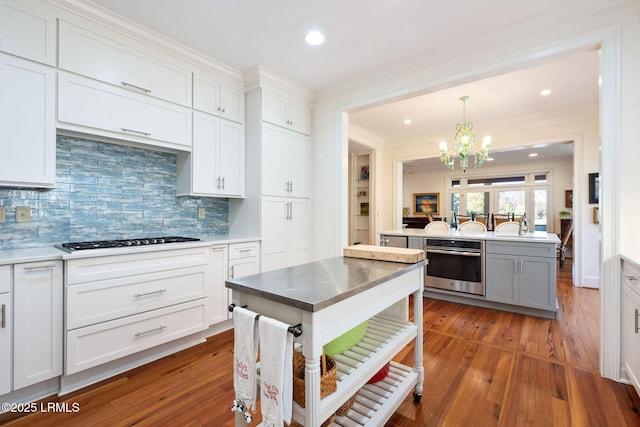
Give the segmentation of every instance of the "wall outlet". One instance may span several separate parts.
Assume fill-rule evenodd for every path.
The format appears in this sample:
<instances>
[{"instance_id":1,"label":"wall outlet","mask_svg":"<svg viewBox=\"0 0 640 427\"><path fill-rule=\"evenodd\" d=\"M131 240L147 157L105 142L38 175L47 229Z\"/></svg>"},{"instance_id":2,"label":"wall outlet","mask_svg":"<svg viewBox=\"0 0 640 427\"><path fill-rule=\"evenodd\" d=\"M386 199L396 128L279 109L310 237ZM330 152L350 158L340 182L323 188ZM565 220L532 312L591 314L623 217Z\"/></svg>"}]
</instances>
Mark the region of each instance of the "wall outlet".
<instances>
[{"instance_id":1,"label":"wall outlet","mask_svg":"<svg viewBox=\"0 0 640 427\"><path fill-rule=\"evenodd\" d=\"M198 219L204 219L205 217L205 208L198 208Z\"/></svg>"},{"instance_id":2,"label":"wall outlet","mask_svg":"<svg viewBox=\"0 0 640 427\"><path fill-rule=\"evenodd\" d=\"M31 218L31 214L30 207L26 206L17 206L16 209L16 222L30 222Z\"/></svg>"},{"instance_id":3,"label":"wall outlet","mask_svg":"<svg viewBox=\"0 0 640 427\"><path fill-rule=\"evenodd\" d=\"M0 206L0 223L5 223L6 221L6 209L4 206Z\"/></svg>"}]
</instances>

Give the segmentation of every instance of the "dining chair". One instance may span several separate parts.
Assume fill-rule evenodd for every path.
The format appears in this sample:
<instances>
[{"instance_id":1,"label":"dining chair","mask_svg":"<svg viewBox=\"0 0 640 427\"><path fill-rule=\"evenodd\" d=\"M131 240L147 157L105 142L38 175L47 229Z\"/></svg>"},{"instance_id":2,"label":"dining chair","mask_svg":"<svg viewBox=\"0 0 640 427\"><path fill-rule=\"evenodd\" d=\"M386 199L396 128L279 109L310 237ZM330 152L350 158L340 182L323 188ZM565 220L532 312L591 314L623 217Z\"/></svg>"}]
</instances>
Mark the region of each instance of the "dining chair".
<instances>
[{"instance_id":1,"label":"dining chair","mask_svg":"<svg viewBox=\"0 0 640 427\"><path fill-rule=\"evenodd\" d=\"M557 248L557 257L559 260L559 267L562 268L566 257L567 249L567 245L568 241L571 236L574 226L573 221L570 221L568 226L565 230L565 235L559 236L561 240L561 244Z\"/></svg>"},{"instance_id":2,"label":"dining chair","mask_svg":"<svg viewBox=\"0 0 640 427\"><path fill-rule=\"evenodd\" d=\"M450 234L450 225L444 221L434 221L427 224L424 228L425 234L433 235Z\"/></svg>"},{"instance_id":3,"label":"dining chair","mask_svg":"<svg viewBox=\"0 0 640 427\"><path fill-rule=\"evenodd\" d=\"M495 234L514 235L518 235L520 228L520 223L513 221L506 221L500 223L496 225L495 229L493 230Z\"/></svg>"},{"instance_id":4,"label":"dining chair","mask_svg":"<svg viewBox=\"0 0 640 427\"><path fill-rule=\"evenodd\" d=\"M496 227L496 226L501 223L503 222L514 221L515 215L514 217L514 213L510 213L508 214L491 214L491 227L494 231Z\"/></svg>"},{"instance_id":5,"label":"dining chair","mask_svg":"<svg viewBox=\"0 0 640 427\"><path fill-rule=\"evenodd\" d=\"M462 223L473 220L472 216L462 216L454 212L454 223L458 225L458 226Z\"/></svg>"}]
</instances>

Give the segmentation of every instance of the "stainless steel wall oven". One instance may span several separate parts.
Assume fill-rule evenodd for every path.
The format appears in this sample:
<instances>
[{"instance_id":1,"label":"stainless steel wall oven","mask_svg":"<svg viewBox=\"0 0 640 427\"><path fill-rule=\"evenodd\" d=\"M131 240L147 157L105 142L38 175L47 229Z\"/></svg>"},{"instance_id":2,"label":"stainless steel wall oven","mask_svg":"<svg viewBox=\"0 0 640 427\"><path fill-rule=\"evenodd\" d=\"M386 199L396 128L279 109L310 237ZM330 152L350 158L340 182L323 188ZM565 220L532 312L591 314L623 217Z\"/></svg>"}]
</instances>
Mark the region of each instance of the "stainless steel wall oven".
<instances>
[{"instance_id":1,"label":"stainless steel wall oven","mask_svg":"<svg viewBox=\"0 0 640 427\"><path fill-rule=\"evenodd\" d=\"M484 240L460 239L425 238L425 250L428 264L425 270L425 286L459 292L480 295L485 295L484 274Z\"/></svg>"}]
</instances>

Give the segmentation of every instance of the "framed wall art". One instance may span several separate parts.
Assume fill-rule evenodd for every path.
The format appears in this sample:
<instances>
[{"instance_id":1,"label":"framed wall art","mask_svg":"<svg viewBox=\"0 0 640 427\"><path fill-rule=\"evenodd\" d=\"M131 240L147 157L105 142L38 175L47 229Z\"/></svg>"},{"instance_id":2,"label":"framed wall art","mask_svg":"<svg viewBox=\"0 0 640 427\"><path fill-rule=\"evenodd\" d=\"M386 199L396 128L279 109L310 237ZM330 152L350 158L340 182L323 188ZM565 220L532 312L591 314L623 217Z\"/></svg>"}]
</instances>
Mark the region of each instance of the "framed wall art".
<instances>
[{"instance_id":1,"label":"framed wall art","mask_svg":"<svg viewBox=\"0 0 640 427\"><path fill-rule=\"evenodd\" d=\"M413 193L414 203L413 207L414 215L425 215L429 213L433 215L439 215L439 193Z\"/></svg>"}]
</instances>

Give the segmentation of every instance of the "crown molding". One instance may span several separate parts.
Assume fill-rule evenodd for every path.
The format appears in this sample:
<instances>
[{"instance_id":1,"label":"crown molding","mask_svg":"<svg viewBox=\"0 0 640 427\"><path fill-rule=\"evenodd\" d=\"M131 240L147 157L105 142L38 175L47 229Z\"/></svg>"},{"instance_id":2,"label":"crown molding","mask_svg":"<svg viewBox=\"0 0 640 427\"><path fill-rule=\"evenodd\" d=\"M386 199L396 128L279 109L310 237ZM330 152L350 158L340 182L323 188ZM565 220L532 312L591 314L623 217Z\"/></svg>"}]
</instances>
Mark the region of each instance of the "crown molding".
<instances>
[{"instance_id":1,"label":"crown molding","mask_svg":"<svg viewBox=\"0 0 640 427\"><path fill-rule=\"evenodd\" d=\"M249 92L258 88L264 88L287 93L292 96L305 102L310 106L313 101L313 93L309 90L262 66L258 65L244 73L245 87L245 91Z\"/></svg>"}]
</instances>

